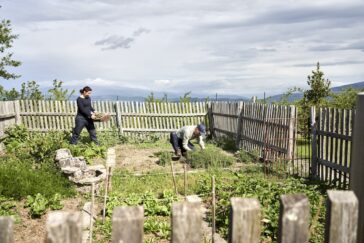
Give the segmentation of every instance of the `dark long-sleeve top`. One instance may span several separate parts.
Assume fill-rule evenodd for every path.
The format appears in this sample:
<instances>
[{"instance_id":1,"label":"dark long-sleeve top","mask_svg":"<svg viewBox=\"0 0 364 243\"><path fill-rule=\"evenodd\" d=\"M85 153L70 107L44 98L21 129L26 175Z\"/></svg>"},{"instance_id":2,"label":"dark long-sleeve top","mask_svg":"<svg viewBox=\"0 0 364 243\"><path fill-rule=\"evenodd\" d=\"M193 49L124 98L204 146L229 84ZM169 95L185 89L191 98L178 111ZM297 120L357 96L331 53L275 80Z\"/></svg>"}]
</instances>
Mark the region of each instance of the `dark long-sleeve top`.
<instances>
[{"instance_id":1,"label":"dark long-sleeve top","mask_svg":"<svg viewBox=\"0 0 364 243\"><path fill-rule=\"evenodd\" d=\"M85 97L81 96L77 98L77 106L78 110L77 111L77 115L80 115L88 119L92 118L91 117L91 112L94 112L94 109L91 104L91 98L87 97Z\"/></svg>"}]
</instances>

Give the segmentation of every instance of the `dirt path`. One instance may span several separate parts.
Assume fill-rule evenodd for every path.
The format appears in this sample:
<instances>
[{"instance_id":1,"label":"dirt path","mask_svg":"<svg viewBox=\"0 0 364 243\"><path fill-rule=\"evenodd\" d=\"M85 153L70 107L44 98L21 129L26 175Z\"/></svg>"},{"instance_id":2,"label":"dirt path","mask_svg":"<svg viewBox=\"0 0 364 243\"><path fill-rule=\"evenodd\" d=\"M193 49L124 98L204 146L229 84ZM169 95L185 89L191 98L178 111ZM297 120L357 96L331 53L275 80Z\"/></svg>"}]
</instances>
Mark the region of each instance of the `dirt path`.
<instances>
[{"instance_id":1,"label":"dirt path","mask_svg":"<svg viewBox=\"0 0 364 243\"><path fill-rule=\"evenodd\" d=\"M159 158L155 154L162 151L168 151L172 152L171 148L170 150L163 148L139 148L134 145L120 145L116 147L116 168L123 168L123 169L141 173L146 172L153 170L166 170L166 167L158 165Z\"/></svg>"}]
</instances>

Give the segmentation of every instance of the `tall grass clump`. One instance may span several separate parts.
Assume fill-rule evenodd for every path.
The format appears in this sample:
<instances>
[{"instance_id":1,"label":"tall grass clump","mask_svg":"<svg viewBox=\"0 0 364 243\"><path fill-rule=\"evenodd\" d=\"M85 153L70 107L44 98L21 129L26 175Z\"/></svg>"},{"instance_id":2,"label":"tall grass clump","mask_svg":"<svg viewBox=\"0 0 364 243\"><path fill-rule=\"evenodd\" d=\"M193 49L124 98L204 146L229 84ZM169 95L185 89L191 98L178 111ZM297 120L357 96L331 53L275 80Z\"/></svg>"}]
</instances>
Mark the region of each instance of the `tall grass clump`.
<instances>
[{"instance_id":1,"label":"tall grass clump","mask_svg":"<svg viewBox=\"0 0 364 243\"><path fill-rule=\"evenodd\" d=\"M191 167L194 168L200 168L221 167L228 167L234 164L235 160L235 158L224 153L218 149L212 147L208 147L204 150L200 150L189 152L187 155L187 162L190 163Z\"/></svg>"}]
</instances>

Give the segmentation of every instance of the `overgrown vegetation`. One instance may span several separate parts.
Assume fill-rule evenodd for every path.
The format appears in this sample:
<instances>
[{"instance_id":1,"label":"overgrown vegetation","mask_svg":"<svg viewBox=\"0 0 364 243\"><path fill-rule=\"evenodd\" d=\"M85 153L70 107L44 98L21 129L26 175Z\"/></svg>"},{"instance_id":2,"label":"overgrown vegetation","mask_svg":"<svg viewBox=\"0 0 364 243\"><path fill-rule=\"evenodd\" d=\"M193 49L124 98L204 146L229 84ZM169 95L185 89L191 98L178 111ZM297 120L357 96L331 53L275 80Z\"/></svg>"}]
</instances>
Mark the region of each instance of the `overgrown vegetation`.
<instances>
[{"instance_id":1,"label":"overgrown vegetation","mask_svg":"<svg viewBox=\"0 0 364 243\"><path fill-rule=\"evenodd\" d=\"M217 208L217 225L219 233L226 237L228 232L228 225L230 198L235 197L257 198L260 202L262 210L262 227L261 242L277 242L277 237L279 210L279 202L280 196L284 194L303 193L307 196L310 202L311 214L311 220L310 231L311 235L310 242L323 242L324 227L323 226L325 219L325 209L324 205L325 199L324 193L327 188L319 184L316 185L309 181L298 179L290 178L283 180L279 180L273 177L271 179L263 177L262 173L254 173L250 174L245 172L232 173L227 177L220 173L215 174L216 178ZM210 175L201 179L200 187L197 193L207 193L211 191Z\"/></svg>"},{"instance_id":2,"label":"overgrown vegetation","mask_svg":"<svg viewBox=\"0 0 364 243\"><path fill-rule=\"evenodd\" d=\"M97 222L96 227L103 232L102 238L105 240L109 240L111 235L111 224L110 224L112 213L115 207L120 206L129 206L144 205L144 214L146 218L144 225L144 232L147 234L152 234L159 239L169 239L171 230L169 220L171 212L171 206L173 202L177 201L177 196L170 190L165 190L157 196L155 192L147 191L144 193L132 193L125 197L122 196L117 192L112 193L109 197L107 203L107 215L106 224L103 226L101 222Z\"/></svg>"},{"instance_id":3,"label":"overgrown vegetation","mask_svg":"<svg viewBox=\"0 0 364 243\"><path fill-rule=\"evenodd\" d=\"M193 169L194 168L199 168L220 167L226 167L230 166L234 164L235 160L233 157L225 154L220 150L213 147L208 147L204 150L200 150L188 152L187 157L187 161Z\"/></svg>"},{"instance_id":4,"label":"overgrown vegetation","mask_svg":"<svg viewBox=\"0 0 364 243\"><path fill-rule=\"evenodd\" d=\"M164 166L169 165L172 159L172 156L170 152L168 151L163 151L156 154L158 156L159 160L159 165Z\"/></svg>"},{"instance_id":5,"label":"overgrown vegetation","mask_svg":"<svg viewBox=\"0 0 364 243\"><path fill-rule=\"evenodd\" d=\"M277 237L280 196L284 194L303 193L309 198L311 210L310 242L323 242L325 214L325 192L327 188L323 185L314 183L306 180L290 178L286 179L280 179L274 176L265 177L259 163L253 166L245 167L236 173L214 168L205 172L189 174L187 182L187 193L200 195L203 199L204 204L210 209L211 201L211 176L215 175L216 180L217 212L216 222L218 231L223 237L227 238L230 200L231 197L239 197L256 198L260 201L262 210L262 225L261 242L277 242ZM128 172L117 170L113 177L112 191L107 204L108 216L105 224L98 222L96 228L96 234L95 238L102 242L109 240L111 235L111 227L110 218L112 211L116 206L125 205L145 205L145 215L144 228L148 241L157 242L161 239L169 239L170 231L170 212L171 204L178 199L173 190L173 184L171 175L161 175L159 171L153 171L149 175L139 176L134 176ZM177 176L177 188L179 193L183 193L183 176ZM208 221L212 220L208 211Z\"/></svg>"},{"instance_id":6,"label":"overgrown vegetation","mask_svg":"<svg viewBox=\"0 0 364 243\"><path fill-rule=\"evenodd\" d=\"M208 141L208 142L227 151L234 152L237 150L236 144L235 140L229 137L218 137L211 140Z\"/></svg>"},{"instance_id":7,"label":"overgrown vegetation","mask_svg":"<svg viewBox=\"0 0 364 243\"><path fill-rule=\"evenodd\" d=\"M105 157L106 150L107 146L98 146L89 142L89 139L84 136L80 139L79 145L70 145L69 140L70 134L66 132L49 132L45 134L35 133L31 133L23 126L15 126L6 130L3 142L6 148L7 154L0 157L0 195L17 200L28 198L28 206L33 217L39 217L49 208L53 210L61 208L60 199L70 197L75 195L75 190L73 185L64 177L56 166L54 161L56 150L60 148L69 148L74 156L84 156L89 162L96 157ZM110 145L116 141L106 135L103 135L99 137L101 142Z\"/></svg>"},{"instance_id":8,"label":"overgrown vegetation","mask_svg":"<svg viewBox=\"0 0 364 243\"><path fill-rule=\"evenodd\" d=\"M243 163L252 162L258 162L260 157L260 154L258 150L255 150L251 152L248 152L242 149L239 149L235 154L236 157L238 161Z\"/></svg>"}]
</instances>

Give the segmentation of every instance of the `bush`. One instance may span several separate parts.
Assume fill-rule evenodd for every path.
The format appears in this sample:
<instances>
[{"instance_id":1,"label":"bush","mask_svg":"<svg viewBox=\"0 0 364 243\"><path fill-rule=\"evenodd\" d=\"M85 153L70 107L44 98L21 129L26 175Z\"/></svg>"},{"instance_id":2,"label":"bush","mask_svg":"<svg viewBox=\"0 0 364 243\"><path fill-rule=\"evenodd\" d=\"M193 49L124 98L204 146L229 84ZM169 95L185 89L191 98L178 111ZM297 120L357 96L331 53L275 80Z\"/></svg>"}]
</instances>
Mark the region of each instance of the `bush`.
<instances>
[{"instance_id":1,"label":"bush","mask_svg":"<svg viewBox=\"0 0 364 243\"><path fill-rule=\"evenodd\" d=\"M17 199L24 198L29 195L35 195L39 192L47 198L51 198L56 193L66 196L71 196L76 194L72 185L55 167L43 167L36 169L32 168L31 164L22 162L16 158L6 157L2 157L0 160L0 194L9 197Z\"/></svg>"},{"instance_id":2,"label":"bush","mask_svg":"<svg viewBox=\"0 0 364 243\"><path fill-rule=\"evenodd\" d=\"M190 164L192 168L200 168L219 167L227 167L232 165L235 161L236 160L232 157L224 154L220 151L216 149L212 148L206 148L205 150L201 150L188 152L187 156L187 160Z\"/></svg>"}]
</instances>

